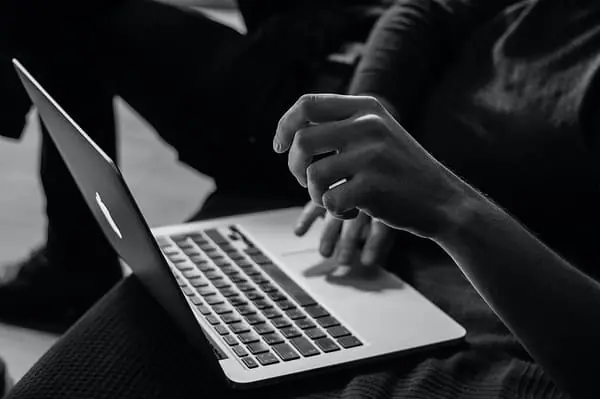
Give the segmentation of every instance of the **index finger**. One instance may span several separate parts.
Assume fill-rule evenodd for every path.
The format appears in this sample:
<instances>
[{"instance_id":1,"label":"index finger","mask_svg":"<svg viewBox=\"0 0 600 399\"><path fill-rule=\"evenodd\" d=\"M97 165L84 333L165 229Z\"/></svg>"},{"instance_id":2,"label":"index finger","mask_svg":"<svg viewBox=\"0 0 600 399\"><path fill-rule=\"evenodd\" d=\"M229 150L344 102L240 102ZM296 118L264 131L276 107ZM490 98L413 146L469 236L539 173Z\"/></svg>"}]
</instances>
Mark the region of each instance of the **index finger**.
<instances>
[{"instance_id":1,"label":"index finger","mask_svg":"<svg viewBox=\"0 0 600 399\"><path fill-rule=\"evenodd\" d=\"M311 123L320 123L343 120L349 118L359 112L364 111L380 105L374 98L365 96L355 96L332 94L308 94L302 96L283 116L280 120L277 129L273 142L273 147L276 153L281 153L287 151L290 146L297 131Z\"/></svg>"}]
</instances>

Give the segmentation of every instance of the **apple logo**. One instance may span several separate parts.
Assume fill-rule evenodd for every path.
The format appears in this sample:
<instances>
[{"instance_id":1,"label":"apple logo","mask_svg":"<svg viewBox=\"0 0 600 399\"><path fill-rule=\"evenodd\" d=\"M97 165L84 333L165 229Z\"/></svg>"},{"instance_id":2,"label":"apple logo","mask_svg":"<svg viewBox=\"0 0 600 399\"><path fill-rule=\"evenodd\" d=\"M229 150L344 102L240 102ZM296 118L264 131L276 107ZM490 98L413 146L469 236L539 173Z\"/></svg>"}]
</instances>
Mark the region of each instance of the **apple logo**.
<instances>
[{"instance_id":1,"label":"apple logo","mask_svg":"<svg viewBox=\"0 0 600 399\"><path fill-rule=\"evenodd\" d=\"M113 219L108 209L101 199L100 195L97 191L96 194L96 201L105 218L111 227L118 236L121 240L122 239L122 235L117 225Z\"/></svg>"}]
</instances>

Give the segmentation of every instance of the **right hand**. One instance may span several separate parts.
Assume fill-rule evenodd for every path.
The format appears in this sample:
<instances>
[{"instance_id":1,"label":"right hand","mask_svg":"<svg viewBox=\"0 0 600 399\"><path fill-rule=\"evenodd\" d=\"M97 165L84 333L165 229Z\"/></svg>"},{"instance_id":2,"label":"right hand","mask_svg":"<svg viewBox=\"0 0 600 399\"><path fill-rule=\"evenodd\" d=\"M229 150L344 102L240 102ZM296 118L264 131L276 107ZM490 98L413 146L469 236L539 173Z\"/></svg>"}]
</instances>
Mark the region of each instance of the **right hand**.
<instances>
[{"instance_id":1,"label":"right hand","mask_svg":"<svg viewBox=\"0 0 600 399\"><path fill-rule=\"evenodd\" d=\"M344 265L355 263L356 259L360 259L360 263L365 266L380 264L385 261L392 247L393 235L393 229L381 222L373 219L361 211L355 219L347 220L342 220L335 218L322 207L311 201L305 207L297 222L295 233L299 236L304 235L318 218L325 217L325 222L319 248L321 255L328 258L334 256L337 262Z\"/></svg>"}]
</instances>

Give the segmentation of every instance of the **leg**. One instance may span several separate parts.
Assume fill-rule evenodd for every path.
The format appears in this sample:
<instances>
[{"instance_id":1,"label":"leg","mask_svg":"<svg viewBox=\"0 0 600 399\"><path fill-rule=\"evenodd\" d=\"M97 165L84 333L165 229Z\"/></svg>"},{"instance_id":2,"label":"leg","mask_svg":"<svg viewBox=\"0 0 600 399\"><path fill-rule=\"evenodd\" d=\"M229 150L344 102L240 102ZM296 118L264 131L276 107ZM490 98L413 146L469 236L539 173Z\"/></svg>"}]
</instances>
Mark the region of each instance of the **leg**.
<instances>
[{"instance_id":1,"label":"leg","mask_svg":"<svg viewBox=\"0 0 600 399\"><path fill-rule=\"evenodd\" d=\"M42 123L42 138L40 170L42 185L46 200L47 228L47 244L45 248L37 251L25 262L14 266L16 278L0 286L0 304L7 304L0 308L0 316L3 320L58 331L63 330L111 287L121 276L120 264L89 211ZM49 92L111 157L116 153L115 131L111 92L101 85L90 59L74 51L66 51L64 55L54 58L38 56L21 58L25 64Z\"/></svg>"}]
</instances>

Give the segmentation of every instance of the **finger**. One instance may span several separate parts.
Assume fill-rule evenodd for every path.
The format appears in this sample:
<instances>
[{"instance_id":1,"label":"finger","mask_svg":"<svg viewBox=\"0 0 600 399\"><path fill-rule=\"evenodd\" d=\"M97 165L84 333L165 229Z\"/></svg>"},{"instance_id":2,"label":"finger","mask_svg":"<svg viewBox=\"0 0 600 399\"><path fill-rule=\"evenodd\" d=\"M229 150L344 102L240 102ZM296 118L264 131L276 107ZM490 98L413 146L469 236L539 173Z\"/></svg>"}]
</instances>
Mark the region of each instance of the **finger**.
<instances>
[{"instance_id":1,"label":"finger","mask_svg":"<svg viewBox=\"0 0 600 399\"><path fill-rule=\"evenodd\" d=\"M370 191L369 182L365 179L363 175L357 175L346 181L342 184L337 185L323 194L322 201L324 207L334 218L346 219L358 217L356 209L360 209L365 199L366 194Z\"/></svg>"},{"instance_id":2,"label":"finger","mask_svg":"<svg viewBox=\"0 0 600 399\"><path fill-rule=\"evenodd\" d=\"M320 244L320 252L322 256L326 257L330 257L333 253L337 243L342 227L343 222L341 220L334 218L330 215L326 213L325 220L325 226L323 230L321 239Z\"/></svg>"},{"instance_id":3,"label":"finger","mask_svg":"<svg viewBox=\"0 0 600 399\"><path fill-rule=\"evenodd\" d=\"M370 217L363 213L359 213L356 219L352 220L345 220L343 224L341 236L337 246L337 261L341 264L349 264L352 260L354 256L358 251L360 247L360 238L363 230L368 224L370 220Z\"/></svg>"},{"instance_id":4,"label":"finger","mask_svg":"<svg viewBox=\"0 0 600 399\"><path fill-rule=\"evenodd\" d=\"M307 203L298 219L295 227L294 232L297 236L303 236L310 228L317 218L322 217L325 213L325 209L311 201Z\"/></svg>"},{"instance_id":5,"label":"finger","mask_svg":"<svg viewBox=\"0 0 600 399\"><path fill-rule=\"evenodd\" d=\"M312 201L319 205L323 206L323 197L325 193L353 178L355 174L365 170L365 164L370 159L368 155L371 147L365 147L354 149L327 157L320 160L309 165L306 171L307 179L307 188ZM340 209L340 211L344 211L348 209Z\"/></svg>"},{"instance_id":6,"label":"finger","mask_svg":"<svg viewBox=\"0 0 600 399\"><path fill-rule=\"evenodd\" d=\"M351 143L357 146L369 137L363 131L364 123L360 120L353 118L348 120L327 123L304 128L298 131L294 137L293 142L290 148L288 158L288 165L289 169L303 187L306 187L306 171L309 165L319 159L324 159L322 155L339 153Z\"/></svg>"},{"instance_id":7,"label":"finger","mask_svg":"<svg viewBox=\"0 0 600 399\"><path fill-rule=\"evenodd\" d=\"M371 232L368 237L362 251L361 259L361 263L367 266L375 265L383 261L388 254L391 248L392 236L392 230L384 224L378 221L371 221Z\"/></svg>"},{"instance_id":8,"label":"finger","mask_svg":"<svg viewBox=\"0 0 600 399\"><path fill-rule=\"evenodd\" d=\"M297 131L305 127L311 123L320 123L344 120L359 112L377 109L382 109L380 103L372 97L364 96L352 96L332 94L308 94L301 97L283 116L279 121L273 143L274 152L281 153L287 151L290 146Z\"/></svg>"}]
</instances>

